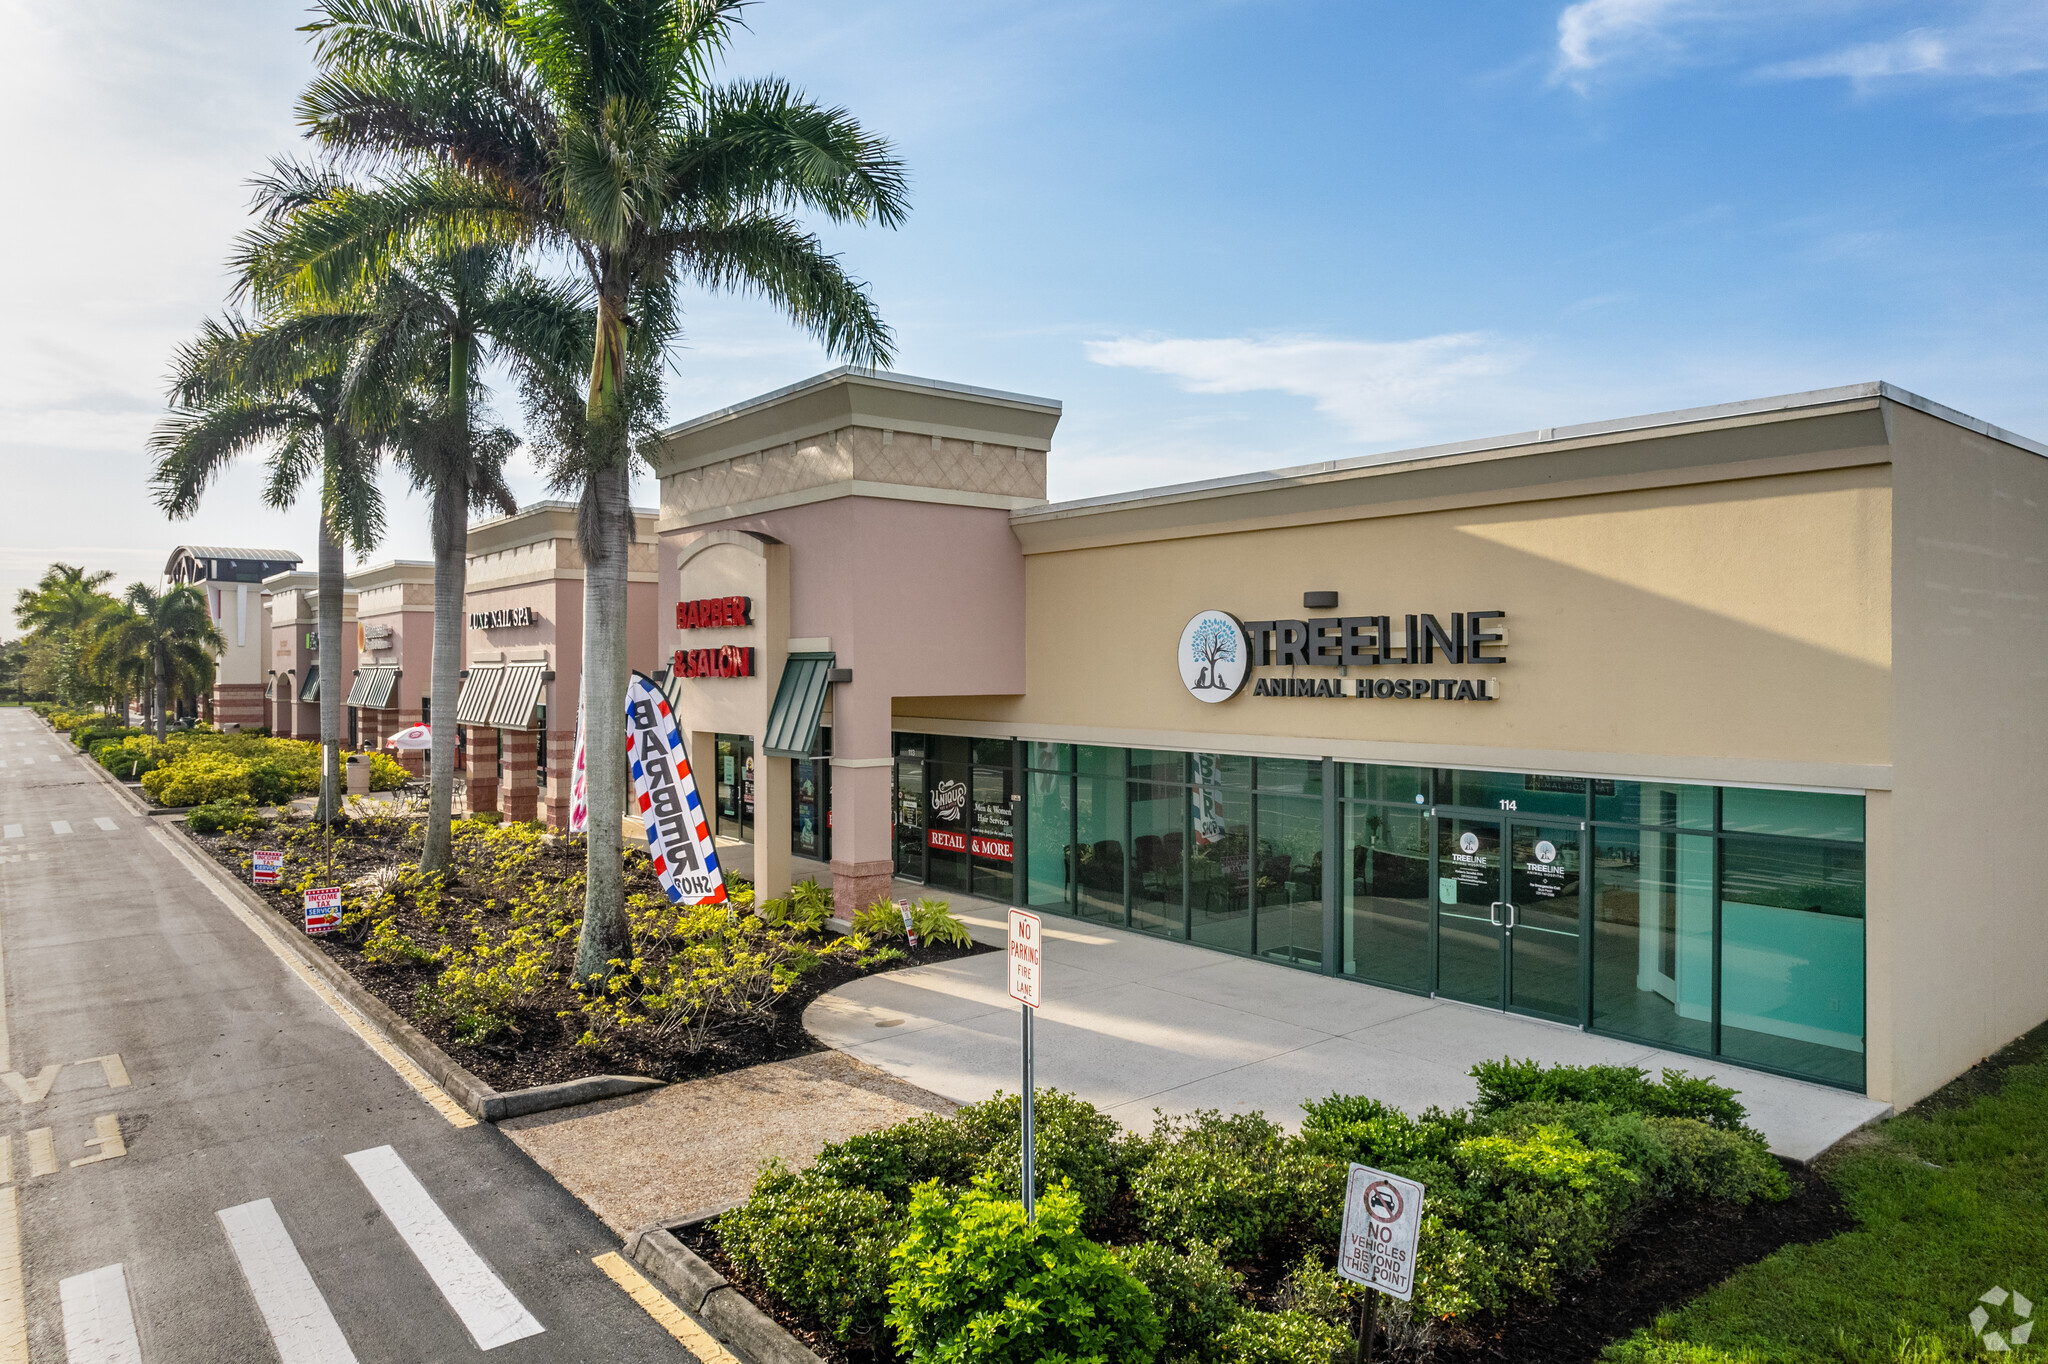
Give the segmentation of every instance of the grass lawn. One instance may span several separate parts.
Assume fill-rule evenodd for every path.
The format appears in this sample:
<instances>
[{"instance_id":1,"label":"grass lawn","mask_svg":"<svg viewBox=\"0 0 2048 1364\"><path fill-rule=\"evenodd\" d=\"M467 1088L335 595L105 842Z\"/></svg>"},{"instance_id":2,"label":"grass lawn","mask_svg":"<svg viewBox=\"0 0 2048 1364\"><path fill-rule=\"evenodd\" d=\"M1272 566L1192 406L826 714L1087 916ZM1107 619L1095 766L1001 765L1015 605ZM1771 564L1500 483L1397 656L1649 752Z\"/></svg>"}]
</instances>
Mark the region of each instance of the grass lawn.
<instances>
[{"instance_id":1,"label":"grass lawn","mask_svg":"<svg viewBox=\"0 0 2048 1364\"><path fill-rule=\"evenodd\" d=\"M1822 1361L1830 1364L1920 1364L1990 1358L1967 1320L1982 1294L1997 1285L2037 1303L2038 1337L2004 1358L2048 1357L2048 1025L2042 1026L1924 1102L1825 1158L1820 1170L1840 1191L1861 1226L1825 1242L1782 1250L1604 1353L1606 1364L1753 1364ZM1987 1331L2016 1326L2011 1300L1990 1312Z\"/></svg>"}]
</instances>

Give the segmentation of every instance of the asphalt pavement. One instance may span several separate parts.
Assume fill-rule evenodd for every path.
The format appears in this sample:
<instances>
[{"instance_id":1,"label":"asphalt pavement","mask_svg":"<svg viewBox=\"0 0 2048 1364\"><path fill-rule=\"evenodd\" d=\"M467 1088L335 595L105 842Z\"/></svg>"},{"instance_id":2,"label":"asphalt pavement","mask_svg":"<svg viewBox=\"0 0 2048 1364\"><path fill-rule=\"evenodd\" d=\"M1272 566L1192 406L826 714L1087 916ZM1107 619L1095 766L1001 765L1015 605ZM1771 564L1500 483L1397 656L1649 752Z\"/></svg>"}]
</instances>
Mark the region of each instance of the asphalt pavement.
<instances>
[{"instance_id":1,"label":"asphalt pavement","mask_svg":"<svg viewBox=\"0 0 2048 1364\"><path fill-rule=\"evenodd\" d=\"M30 712L0 707L0 1104L13 1108L0 1125L0 1364L227 1364L242 1361L324 1364L382 1361L693 1361L693 1355L632 1297L647 1288L616 1260L617 1238L493 1127L433 1106L184 862L170 835L135 814Z\"/></svg>"}]
</instances>

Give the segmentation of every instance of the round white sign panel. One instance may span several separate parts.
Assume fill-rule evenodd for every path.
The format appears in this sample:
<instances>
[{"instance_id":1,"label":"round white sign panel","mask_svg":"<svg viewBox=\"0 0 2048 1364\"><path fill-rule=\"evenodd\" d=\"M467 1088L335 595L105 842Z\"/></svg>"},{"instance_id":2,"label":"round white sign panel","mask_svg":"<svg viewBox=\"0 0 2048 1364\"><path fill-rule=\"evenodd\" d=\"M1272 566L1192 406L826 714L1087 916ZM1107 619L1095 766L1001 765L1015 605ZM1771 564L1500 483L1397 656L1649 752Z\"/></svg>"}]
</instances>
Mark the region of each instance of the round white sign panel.
<instances>
[{"instance_id":1,"label":"round white sign panel","mask_svg":"<svg viewBox=\"0 0 2048 1364\"><path fill-rule=\"evenodd\" d=\"M1463 852L1469 855L1477 853L1480 845L1478 837L1475 833L1468 831L1461 835L1459 846Z\"/></svg>"},{"instance_id":2,"label":"round white sign panel","mask_svg":"<svg viewBox=\"0 0 2048 1364\"><path fill-rule=\"evenodd\" d=\"M1230 699L1242 689L1250 672L1250 643L1241 623L1228 612L1205 609L1189 620L1180 637L1177 658L1181 679L1191 695L1204 702L1213 703Z\"/></svg>"},{"instance_id":3,"label":"round white sign panel","mask_svg":"<svg viewBox=\"0 0 2048 1364\"><path fill-rule=\"evenodd\" d=\"M1554 844L1547 840L1539 840L1534 847L1534 854L1540 863L1547 865L1555 861L1557 854L1557 850Z\"/></svg>"}]
</instances>

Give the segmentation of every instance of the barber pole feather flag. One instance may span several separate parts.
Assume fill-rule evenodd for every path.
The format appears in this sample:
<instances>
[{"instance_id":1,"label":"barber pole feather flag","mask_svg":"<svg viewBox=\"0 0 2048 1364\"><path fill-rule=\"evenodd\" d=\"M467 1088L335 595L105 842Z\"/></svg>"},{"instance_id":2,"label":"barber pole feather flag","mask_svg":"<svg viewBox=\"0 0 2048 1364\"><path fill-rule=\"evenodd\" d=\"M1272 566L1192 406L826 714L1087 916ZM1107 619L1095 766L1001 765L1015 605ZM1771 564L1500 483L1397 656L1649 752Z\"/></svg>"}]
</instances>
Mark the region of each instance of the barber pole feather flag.
<instances>
[{"instance_id":1,"label":"barber pole feather flag","mask_svg":"<svg viewBox=\"0 0 2048 1364\"><path fill-rule=\"evenodd\" d=\"M727 897L711 831L693 779L682 738L666 698L649 678L635 671L629 683L626 700L631 766L636 804L645 827L652 862L671 903L700 905L724 902Z\"/></svg>"},{"instance_id":2,"label":"barber pole feather flag","mask_svg":"<svg viewBox=\"0 0 2048 1364\"><path fill-rule=\"evenodd\" d=\"M570 796L571 800L568 830L572 833L586 833L588 828L587 754L585 744L585 713L583 704L579 695L576 739L572 767Z\"/></svg>"}]
</instances>

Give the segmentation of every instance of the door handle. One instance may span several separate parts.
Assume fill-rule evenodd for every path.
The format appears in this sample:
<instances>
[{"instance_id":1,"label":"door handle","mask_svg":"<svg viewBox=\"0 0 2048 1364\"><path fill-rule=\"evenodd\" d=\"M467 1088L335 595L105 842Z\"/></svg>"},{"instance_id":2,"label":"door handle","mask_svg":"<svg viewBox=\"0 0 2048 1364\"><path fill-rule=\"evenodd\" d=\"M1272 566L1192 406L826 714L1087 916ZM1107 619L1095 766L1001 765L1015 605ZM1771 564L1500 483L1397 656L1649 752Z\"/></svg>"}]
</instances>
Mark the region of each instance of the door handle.
<instances>
[{"instance_id":1,"label":"door handle","mask_svg":"<svg viewBox=\"0 0 2048 1364\"><path fill-rule=\"evenodd\" d=\"M1506 913L1506 921L1504 927L1511 931L1516 925L1516 906L1511 902L1503 902Z\"/></svg>"},{"instance_id":2,"label":"door handle","mask_svg":"<svg viewBox=\"0 0 2048 1364\"><path fill-rule=\"evenodd\" d=\"M1491 902L1489 909L1489 920L1493 927L1505 927L1500 913L1505 902Z\"/></svg>"}]
</instances>

